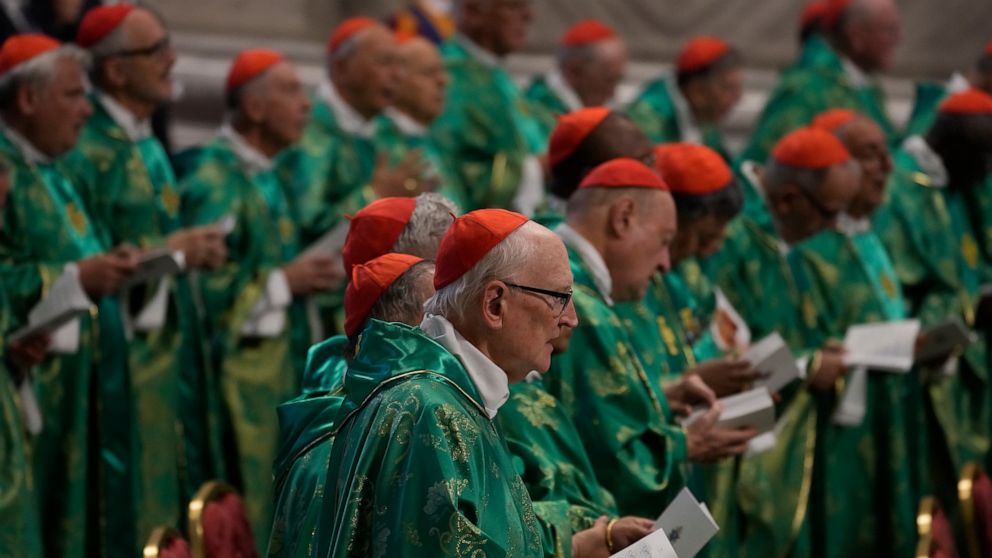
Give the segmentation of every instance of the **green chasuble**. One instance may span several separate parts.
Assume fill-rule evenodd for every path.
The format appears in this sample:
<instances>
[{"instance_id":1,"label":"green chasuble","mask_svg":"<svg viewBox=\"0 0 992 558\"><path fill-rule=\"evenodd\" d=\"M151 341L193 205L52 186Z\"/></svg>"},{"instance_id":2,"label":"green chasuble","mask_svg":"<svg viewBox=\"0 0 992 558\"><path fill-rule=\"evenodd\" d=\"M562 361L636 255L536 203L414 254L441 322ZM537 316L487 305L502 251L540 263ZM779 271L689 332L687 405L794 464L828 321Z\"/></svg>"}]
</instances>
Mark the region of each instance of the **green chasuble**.
<instances>
[{"instance_id":1,"label":"green chasuble","mask_svg":"<svg viewBox=\"0 0 992 558\"><path fill-rule=\"evenodd\" d=\"M232 136L220 136L205 146L199 158L199 167L182 180L183 219L191 226L213 223L230 214L236 219L236 225L227 238L229 262L215 271L201 273L199 286L209 323L219 376L221 397L230 421L225 427L230 465L228 474L242 490L258 544L264 549L265 536L270 527L272 462L277 450L279 431L275 408L298 394L299 375L310 339L303 302L299 300L276 302L279 297L292 298L288 291L276 295L277 270L297 256L298 230L292 218L291 207L284 185L272 171L252 168L236 154ZM260 310L269 310L284 320L281 327L262 328L256 318Z\"/></svg>"},{"instance_id":2,"label":"green chasuble","mask_svg":"<svg viewBox=\"0 0 992 558\"><path fill-rule=\"evenodd\" d=\"M28 434L24 427L18 390L12 375L13 367L6 355L8 336L14 329L13 318L9 310L6 289L0 289L0 556L43 556L39 513L38 512L36 483L30 461Z\"/></svg>"},{"instance_id":3,"label":"green chasuble","mask_svg":"<svg viewBox=\"0 0 992 558\"><path fill-rule=\"evenodd\" d=\"M742 159L765 161L776 143L781 137L795 129L808 124L818 114L831 108L848 108L856 110L875 120L885 133L891 146L899 139L896 130L886 114L883 93L880 87L851 64L846 62L820 37L816 36L807 41L799 62L784 72L772 93L759 119L748 146L742 154Z\"/></svg>"},{"instance_id":4,"label":"green chasuble","mask_svg":"<svg viewBox=\"0 0 992 558\"><path fill-rule=\"evenodd\" d=\"M573 297L580 324L574 331L567 352L553 356L551 367L545 378L550 393L556 397L571 416L584 444L601 485L614 494L620 514L655 518L686 484L688 473L685 433L674 421L663 391L657 366L649 368L640 357L638 347L615 309L597 289L592 274L577 252L570 246L569 255L575 284Z\"/></svg>"},{"instance_id":5,"label":"green chasuble","mask_svg":"<svg viewBox=\"0 0 992 558\"><path fill-rule=\"evenodd\" d=\"M126 343L117 297L100 298L89 315L79 318L79 345L71 354L52 354L34 371L35 391L43 419L42 432L31 441L29 458L32 462L40 516L44 521L44 556L133 556L139 546L133 518L138 512L134 499L137 461L133 449L139 431L131 425L137 411L125 352L121 350ZM26 317L62 273L66 265L106 251L81 200L59 164L40 161L31 162L13 142L11 131L0 137L0 155L10 167L11 190L0 228L0 279L14 317ZM17 525L4 522L1 530Z\"/></svg>"},{"instance_id":6,"label":"green chasuble","mask_svg":"<svg viewBox=\"0 0 992 558\"><path fill-rule=\"evenodd\" d=\"M582 103L575 92L565 83L564 78L556 68L545 75L538 76L534 78L524 93L524 97L529 104L530 111L539 129L541 140L546 144L557 124L558 117L582 108Z\"/></svg>"},{"instance_id":7,"label":"green chasuble","mask_svg":"<svg viewBox=\"0 0 992 558\"><path fill-rule=\"evenodd\" d=\"M426 177L438 180L438 192L453 202L460 208L464 208L467 202L465 193L461 189L462 184L453 178L434 140L429 135L429 129L414 121L409 117L393 109L389 109L378 119L375 139L377 148L386 154L388 162L393 165L399 164L411 151L419 150L422 160L427 166Z\"/></svg>"},{"instance_id":8,"label":"green chasuble","mask_svg":"<svg viewBox=\"0 0 992 558\"><path fill-rule=\"evenodd\" d=\"M814 474L814 465L819 462L818 431L825 427L833 405L832 394L817 394L797 385L783 389L777 411L779 429L777 445L769 451L741 460L736 489L739 517L740 556L809 556L815 543L813 527L822 524L822 483L820 474ZM827 310L808 270L812 258L797 246L787 249L768 225L760 225L746 215L731 222L723 248L712 260L716 282L747 323L755 341L777 330L796 354L801 355L820 347L830 334ZM827 418L818 421L818 414Z\"/></svg>"},{"instance_id":9,"label":"green chasuble","mask_svg":"<svg viewBox=\"0 0 992 558\"><path fill-rule=\"evenodd\" d=\"M946 173L940 160L919 136L912 136L894 158L895 168L890 176L888 202L876 214L875 225L890 253L909 305L910 314L919 318L925 326L956 316L967 324L971 323L978 289L982 282L983 257L970 224L969 212L963 193L946 184ZM927 387L926 410L932 436L927 451L930 456L929 477L920 479L927 494L935 491L945 498L944 505L953 509L955 501L954 481L965 462L986 460L989 453L990 385L988 376L987 341L983 340L971 345L957 361L956 373L951 377L932 378Z\"/></svg>"},{"instance_id":10,"label":"green chasuble","mask_svg":"<svg viewBox=\"0 0 992 558\"><path fill-rule=\"evenodd\" d=\"M725 147L719 127L712 124L700 126L696 124L686 100L679 90L674 77L669 74L647 84L637 98L627 107L626 112L641 128L653 144L664 143L683 142L703 144L718 152L726 160L730 161L730 155Z\"/></svg>"},{"instance_id":11,"label":"green chasuble","mask_svg":"<svg viewBox=\"0 0 992 558\"><path fill-rule=\"evenodd\" d=\"M521 185L533 183L533 155L544 152L546 147L525 100L507 72L495 57L459 35L442 46L442 53L451 78L448 88L445 111L433 125L432 136L452 172L452 176L466 196L464 211L493 207L527 209L516 203ZM540 181L541 174L538 168L536 180ZM543 195L543 186L536 194Z\"/></svg>"},{"instance_id":12,"label":"green chasuble","mask_svg":"<svg viewBox=\"0 0 992 558\"><path fill-rule=\"evenodd\" d=\"M573 531L588 529L600 515L617 516L616 504L611 494L600 485L588 455L576 428L563 406L545 390L541 378L535 373L527 381L510 386L510 399L499 409L498 420L515 461L522 463L521 477L528 490L538 516L542 515L542 507L554 502L566 501L568 505L567 511Z\"/></svg>"},{"instance_id":13,"label":"green chasuble","mask_svg":"<svg viewBox=\"0 0 992 558\"><path fill-rule=\"evenodd\" d=\"M359 348L345 378L345 399L339 414L328 470L328 487L318 523L318 555L331 557L350 556L429 557L438 556L488 556L539 557L544 555L540 530L529 496L515 469L498 426L490 419L481 396L460 360L418 329L371 320L359 339Z\"/></svg>"},{"instance_id":14,"label":"green chasuble","mask_svg":"<svg viewBox=\"0 0 992 558\"><path fill-rule=\"evenodd\" d=\"M336 416L344 398L344 376L347 365L344 355L348 342L345 336L336 336L310 347L303 377L303 395L282 404L277 409L280 426L279 450L274 465L275 509L268 550L268 556L285 558L310 556L315 548L317 519L325 492L328 459L331 451Z\"/></svg>"},{"instance_id":15,"label":"green chasuble","mask_svg":"<svg viewBox=\"0 0 992 558\"><path fill-rule=\"evenodd\" d=\"M867 376L864 418L860 424L848 426L831 422L818 443L826 448L823 472L827 488L843 486L844 491L830 490L826 492L826 514L823 556L833 558L852 556L912 556L915 548L915 518L918 499L914 478L923 469L913 460L926 459L925 446L918 443L926 431L918 376L914 373L903 374L880 371L864 371ZM825 303L832 307L829 314L835 318L834 330L840 332L856 324L906 319L906 312L897 277L887 252L867 221L841 219L845 233L831 231L812 238L801 248L821 257L810 257L810 273L816 277L815 284L826 289Z\"/></svg>"},{"instance_id":16,"label":"green chasuble","mask_svg":"<svg viewBox=\"0 0 992 558\"><path fill-rule=\"evenodd\" d=\"M162 327L130 332L127 347L137 412L135 426L140 435L137 446L139 481L136 493L138 540L143 541L155 526L176 523L185 514L186 504L202 483L216 476L220 465L220 441L214 391L202 321L187 276L181 275L168 279L168 306ZM128 130L110 115L109 101L98 95L93 101L95 111L82 130L77 147L64 159L77 189L106 245L111 246L127 243L146 249L164 247L167 236L179 228L179 200L175 177L163 147L148 130ZM135 316L159 289L158 282L133 288L126 305Z\"/></svg>"}]
</instances>

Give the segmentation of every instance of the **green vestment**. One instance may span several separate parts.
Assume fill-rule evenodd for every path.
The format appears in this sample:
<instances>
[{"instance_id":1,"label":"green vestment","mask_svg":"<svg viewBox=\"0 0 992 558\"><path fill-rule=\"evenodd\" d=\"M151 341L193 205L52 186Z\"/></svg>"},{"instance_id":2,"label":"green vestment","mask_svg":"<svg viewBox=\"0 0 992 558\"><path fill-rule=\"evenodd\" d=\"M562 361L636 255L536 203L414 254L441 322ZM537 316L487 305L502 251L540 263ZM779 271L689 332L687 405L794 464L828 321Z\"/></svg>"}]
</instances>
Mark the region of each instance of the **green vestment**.
<instances>
[{"instance_id":1,"label":"green vestment","mask_svg":"<svg viewBox=\"0 0 992 558\"><path fill-rule=\"evenodd\" d=\"M719 127L713 124L697 126L685 99L680 92L673 76L664 76L647 84L637 98L627 107L626 112L641 128L653 144L680 142L697 143L705 145L718 152L726 160L730 161L730 156L724 144Z\"/></svg>"}]
</instances>

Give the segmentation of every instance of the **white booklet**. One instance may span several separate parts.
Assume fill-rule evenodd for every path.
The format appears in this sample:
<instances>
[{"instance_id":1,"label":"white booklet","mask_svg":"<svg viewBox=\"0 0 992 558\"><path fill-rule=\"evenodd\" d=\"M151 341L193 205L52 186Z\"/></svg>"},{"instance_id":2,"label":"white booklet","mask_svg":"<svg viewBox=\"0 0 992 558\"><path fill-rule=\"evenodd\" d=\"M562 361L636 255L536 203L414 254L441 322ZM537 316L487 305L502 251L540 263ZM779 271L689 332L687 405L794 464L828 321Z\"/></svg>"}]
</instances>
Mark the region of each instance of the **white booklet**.
<instances>
[{"instance_id":1,"label":"white booklet","mask_svg":"<svg viewBox=\"0 0 992 558\"><path fill-rule=\"evenodd\" d=\"M35 305L29 313L27 325L15 332L9 337L9 341L16 341L39 334L52 334L83 314L87 313L93 304L82 288L79 278L78 268L74 266L67 266L65 270L56 280L49 289L45 297Z\"/></svg>"},{"instance_id":2,"label":"white booklet","mask_svg":"<svg viewBox=\"0 0 992 558\"><path fill-rule=\"evenodd\" d=\"M867 384L868 368L864 366L856 366L846 375L845 390L835 408L832 418L833 423L841 426L852 427L860 425L863 421L866 413L867 399Z\"/></svg>"},{"instance_id":3,"label":"white booklet","mask_svg":"<svg viewBox=\"0 0 992 558\"><path fill-rule=\"evenodd\" d=\"M722 398L718 401L724 406L716 426L721 428L732 429L751 427L755 429L758 435L773 431L775 427L775 414L774 401L765 387L759 387L748 391ZM684 425L690 425L704 415L707 409L697 409L684 420Z\"/></svg>"},{"instance_id":4,"label":"white booklet","mask_svg":"<svg viewBox=\"0 0 992 558\"><path fill-rule=\"evenodd\" d=\"M844 347L846 351L845 364L850 367L862 366L873 370L900 373L908 372L913 367L915 346L920 330L920 322L916 320L900 320L856 325L849 328L844 339Z\"/></svg>"},{"instance_id":5,"label":"white booklet","mask_svg":"<svg viewBox=\"0 0 992 558\"><path fill-rule=\"evenodd\" d=\"M667 538L671 544L678 558L691 558L700 552L703 548L719 531L719 527L705 504L699 502L688 488L684 488L658 518L654 527L665 532Z\"/></svg>"},{"instance_id":6,"label":"white booklet","mask_svg":"<svg viewBox=\"0 0 992 558\"><path fill-rule=\"evenodd\" d=\"M149 251L140 258L135 272L122 283L121 291L140 284L156 281L182 272L185 266L185 255L181 252L171 252L165 249Z\"/></svg>"},{"instance_id":7,"label":"white booklet","mask_svg":"<svg viewBox=\"0 0 992 558\"><path fill-rule=\"evenodd\" d=\"M765 387L771 392L777 392L794 380L802 376L793 354L778 332L774 332L750 347L747 352L743 354L742 359L750 363L761 374L761 378L754 383L755 387Z\"/></svg>"},{"instance_id":8,"label":"white booklet","mask_svg":"<svg viewBox=\"0 0 992 558\"><path fill-rule=\"evenodd\" d=\"M617 553L612 555L610 558L684 558L679 554L677 554L672 544L668 539L664 530L659 529L648 535L631 545Z\"/></svg>"}]
</instances>

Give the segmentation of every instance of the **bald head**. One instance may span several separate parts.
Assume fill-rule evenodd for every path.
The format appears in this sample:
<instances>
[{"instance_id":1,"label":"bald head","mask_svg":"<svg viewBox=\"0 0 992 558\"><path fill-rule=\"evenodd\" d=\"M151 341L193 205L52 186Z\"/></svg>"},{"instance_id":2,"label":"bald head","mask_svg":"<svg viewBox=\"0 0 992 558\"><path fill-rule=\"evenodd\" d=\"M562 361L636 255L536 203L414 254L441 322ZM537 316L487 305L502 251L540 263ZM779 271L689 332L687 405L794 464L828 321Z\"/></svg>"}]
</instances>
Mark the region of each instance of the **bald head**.
<instances>
[{"instance_id":1,"label":"bald head","mask_svg":"<svg viewBox=\"0 0 992 558\"><path fill-rule=\"evenodd\" d=\"M357 32L340 46L330 55L329 68L331 80L338 92L352 107L366 118L372 118L393 103L398 79L397 73L398 69L396 44L392 33L383 25L375 24Z\"/></svg>"},{"instance_id":2,"label":"bald head","mask_svg":"<svg viewBox=\"0 0 992 558\"><path fill-rule=\"evenodd\" d=\"M550 192L561 199L569 199L584 177L594 168L605 162L619 158L630 158L646 162L653 162L653 148L650 141L637 124L622 112L613 111L586 137L573 153L551 169Z\"/></svg>"},{"instance_id":3,"label":"bald head","mask_svg":"<svg viewBox=\"0 0 992 558\"><path fill-rule=\"evenodd\" d=\"M286 60L276 64L249 82L229 93L228 102L232 113L232 123L238 131L260 151L271 157L299 141L308 120L310 109L310 102L294 65Z\"/></svg>"},{"instance_id":4,"label":"bald head","mask_svg":"<svg viewBox=\"0 0 992 558\"><path fill-rule=\"evenodd\" d=\"M837 24L832 35L834 43L841 52L860 68L869 73L883 71L891 66L896 48L901 38L901 31L898 9L893 0L852 0Z\"/></svg>"},{"instance_id":5,"label":"bald head","mask_svg":"<svg viewBox=\"0 0 992 558\"><path fill-rule=\"evenodd\" d=\"M448 74L437 47L429 41L419 36L401 43L398 50L399 70L399 83L396 94L395 107L421 124L428 126L443 112L448 81Z\"/></svg>"},{"instance_id":6,"label":"bald head","mask_svg":"<svg viewBox=\"0 0 992 558\"><path fill-rule=\"evenodd\" d=\"M617 88L625 75L628 58L627 46L620 37L612 37L594 43L577 46L565 46L560 48L558 54L558 66L566 81L578 95L584 106L602 106L614 99Z\"/></svg>"}]
</instances>

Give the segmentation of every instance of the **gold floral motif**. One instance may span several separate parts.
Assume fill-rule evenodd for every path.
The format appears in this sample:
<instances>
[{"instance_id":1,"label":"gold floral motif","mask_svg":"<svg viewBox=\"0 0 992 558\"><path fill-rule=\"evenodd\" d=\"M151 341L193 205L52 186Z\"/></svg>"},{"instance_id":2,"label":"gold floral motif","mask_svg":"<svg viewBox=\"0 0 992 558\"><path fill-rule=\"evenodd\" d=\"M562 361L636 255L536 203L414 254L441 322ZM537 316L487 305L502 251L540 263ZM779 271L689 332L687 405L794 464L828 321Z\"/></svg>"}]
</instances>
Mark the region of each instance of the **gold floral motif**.
<instances>
[{"instance_id":1,"label":"gold floral motif","mask_svg":"<svg viewBox=\"0 0 992 558\"><path fill-rule=\"evenodd\" d=\"M516 394L512 397L518 402L518 411L534 428L549 427L556 427L557 423L552 417L548 410L554 408L556 404L555 399L549 394L540 390L532 390L533 397L530 397L526 394Z\"/></svg>"},{"instance_id":2,"label":"gold floral motif","mask_svg":"<svg viewBox=\"0 0 992 558\"><path fill-rule=\"evenodd\" d=\"M85 235L87 230L87 222L85 214L72 202L66 203L66 211L70 222L75 231L80 235Z\"/></svg>"},{"instance_id":3,"label":"gold floral motif","mask_svg":"<svg viewBox=\"0 0 992 558\"><path fill-rule=\"evenodd\" d=\"M965 261L970 268L976 268L978 263L978 247L976 242L970 234L964 234L961 239L961 252Z\"/></svg>"},{"instance_id":4,"label":"gold floral motif","mask_svg":"<svg viewBox=\"0 0 992 558\"><path fill-rule=\"evenodd\" d=\"M894 283L890 277L887 274L883 273L880 276L880 282L884 292L891 298L894 298L897 294L896 288Z\"/></svg>"},{"instance_id":5,"label":"gold floral motif","mask_svg":"<svg viewBox=\"0 0 992 558\"><path fill-rule=\"evenodd\" d=\"M163 206L170 217L174 217L178 214L180 202L179 196L171 184L167 184L163 186L161 194Z\"/></svg>"}]
</instances>

